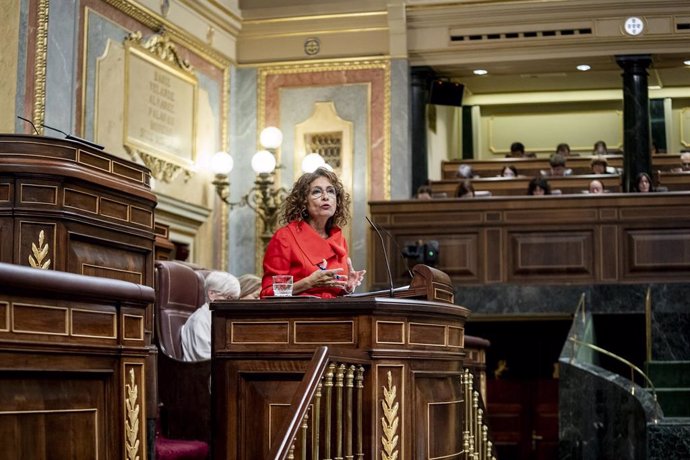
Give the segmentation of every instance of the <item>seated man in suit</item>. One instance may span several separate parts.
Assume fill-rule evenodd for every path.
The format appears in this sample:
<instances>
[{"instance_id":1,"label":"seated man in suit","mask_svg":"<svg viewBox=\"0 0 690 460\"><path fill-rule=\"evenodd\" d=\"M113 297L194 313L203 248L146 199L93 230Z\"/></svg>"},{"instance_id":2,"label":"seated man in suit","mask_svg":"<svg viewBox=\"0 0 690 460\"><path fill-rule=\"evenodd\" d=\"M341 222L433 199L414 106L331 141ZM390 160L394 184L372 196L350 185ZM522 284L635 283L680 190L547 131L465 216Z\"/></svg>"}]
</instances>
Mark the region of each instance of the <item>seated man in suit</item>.
<instances>
[{"instance_id":1,"label":"seated man in suit","mask_svg":"<svg viewBox=\"0 0 690 460\"><path fill-rule=\"evenodd\" d=\"M181 343L183 351L183 360L188 361L199 361L211 358L211 313L209 309L209 303L219 300L232 300L240 298L240 284L236 277L226 272L218 271L213 271L206 276L204 288L206 293L206 302L189 317L181 330Z\"/></svg>"}]
</instances>

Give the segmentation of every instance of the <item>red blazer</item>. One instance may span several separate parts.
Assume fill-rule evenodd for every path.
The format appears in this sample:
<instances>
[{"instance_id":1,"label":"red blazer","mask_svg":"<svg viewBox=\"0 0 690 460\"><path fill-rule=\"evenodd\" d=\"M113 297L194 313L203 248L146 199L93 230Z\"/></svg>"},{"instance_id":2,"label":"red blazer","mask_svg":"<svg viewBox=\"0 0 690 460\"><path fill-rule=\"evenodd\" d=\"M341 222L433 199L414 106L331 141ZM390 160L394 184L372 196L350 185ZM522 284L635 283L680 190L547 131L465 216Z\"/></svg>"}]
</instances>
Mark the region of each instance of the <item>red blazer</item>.
<instances>
[{"instance_id":1,"label":"red blazer","mask_svg":"<svg viewBox=\"0 0 690 460\"><path fill-rule=\"evenodd\" d=\"M261 297L274 295L272 287L272 276L279 274L291 274L295 282L308 276L320 267L326 269L343 268L341 275L348 275L348 248L340 228L334 226L331 230L328 239L321 238L308 223L301 221L293 221L275 232L267 247L263 262L263 273ZM310 289L299 294L307 294L325 298L331 298L345 294L344 290L340 288L333 288L319 287ZM324 258L327 266L322 267Z\"/></svg>"}]
</instances>

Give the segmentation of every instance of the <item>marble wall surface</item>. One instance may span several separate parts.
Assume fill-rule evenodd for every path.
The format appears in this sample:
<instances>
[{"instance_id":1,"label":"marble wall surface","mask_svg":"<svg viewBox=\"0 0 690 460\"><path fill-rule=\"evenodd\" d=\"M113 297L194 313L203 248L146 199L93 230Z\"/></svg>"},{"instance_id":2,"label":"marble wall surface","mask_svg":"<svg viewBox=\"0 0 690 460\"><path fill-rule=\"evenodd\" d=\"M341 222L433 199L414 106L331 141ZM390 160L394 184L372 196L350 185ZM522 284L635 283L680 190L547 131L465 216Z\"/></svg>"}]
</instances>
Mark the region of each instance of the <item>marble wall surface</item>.
<instances>
[{"instance_id":1,"label":"marble wall surface","mask_svg":"<svg viewBox=\"0 0 690 460\"><path fill-rule=\"evenodd\" d=\"M473 315L523 315L560 314L569 315L574 313L581 296L585 293L587 310L593 313L636 313L644 316L645 299L647 288L651 289L653 319L652 324L653 358L657 360L690 360L690 337L687 333L690 323L690 285L682 283L662 284L560 285L531 285L501 284L481 286L457 286L455 292L456 303L471 308Z\"/></svg>"}]
</instances>

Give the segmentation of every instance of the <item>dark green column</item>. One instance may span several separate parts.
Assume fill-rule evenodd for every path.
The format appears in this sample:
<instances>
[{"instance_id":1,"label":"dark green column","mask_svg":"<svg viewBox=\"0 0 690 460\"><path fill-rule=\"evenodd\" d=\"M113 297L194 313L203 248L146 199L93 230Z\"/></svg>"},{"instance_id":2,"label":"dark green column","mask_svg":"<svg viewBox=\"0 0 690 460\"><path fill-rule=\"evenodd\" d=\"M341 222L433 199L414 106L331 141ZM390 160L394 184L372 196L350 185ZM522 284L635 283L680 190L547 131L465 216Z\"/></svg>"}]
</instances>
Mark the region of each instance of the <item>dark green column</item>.
<instances>
[{"instance_id":1,"label":"dark green column","mask_svg":"<svg viewBox=\"0 0 690 460\"><path fill-rule=\"evenodd\" d=\"M429 67L414 67L411 69L410 88L410 137L411 141L412 193L415 194L418 187L424 184L428 179L428 171L426 109L430 82L434 76L433 70Z\"/></svg>"},{"instance_id":2,"label":"dark green column","mask_svg":"<svg viewBox=\"0 0 690 460\"><path fill-rule=\"evenodd\" d=\"M623 70L624 130L624 168L622 186L624 192L635 191L635 179L639 173L645 172L651 176L650 131L650 122L648 88L648 75L647 70L651 62L651 57L647 55L616 56L617 63Z\"/></svg>"}]
</instances>

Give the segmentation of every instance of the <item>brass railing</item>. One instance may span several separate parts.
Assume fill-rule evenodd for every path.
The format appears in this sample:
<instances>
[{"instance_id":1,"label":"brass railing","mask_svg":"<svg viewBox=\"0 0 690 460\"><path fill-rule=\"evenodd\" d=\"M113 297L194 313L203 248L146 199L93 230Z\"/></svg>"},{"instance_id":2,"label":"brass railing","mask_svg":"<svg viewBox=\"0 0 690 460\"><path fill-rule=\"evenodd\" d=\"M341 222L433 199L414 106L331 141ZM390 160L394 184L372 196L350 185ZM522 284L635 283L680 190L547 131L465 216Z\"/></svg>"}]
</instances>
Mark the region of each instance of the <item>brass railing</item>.
<instances>
[{"instance_id":1,"label":"brass railing","mask_svg":"<svg viewBox=\"0 0 690 460\"><path fill-rule=\"evenodd\" d=\"M289 418L282 426L267 458L275 460L294 459L296 453L300 459L346 460L363 459L363 423L364 369L362 365L328 362L328 347L320 347L316 352L292 400Z\"/></svg>"},{"instance_id":2,"label":"brass railing","mask_svg":"<svg viewBox=\"0 0 690 460\"><path fill-rule=\"evenodd\" d=\"M479 392L474 385L474 376L470 373L469 369L465 369L464 373L460 376L464 400L464 412L463 451L465 460L496 460L495 449L492 442L489 438L489 428L487 422L488 417Z\"/></svg>"},{"instance_id":3,"label":"brass railing","mask_svg":"<svg viewBox=\"0 0 690 460\"><path fill-rule=\"evenodd\" d=\"M631 375L630 379L633 385L631 387L631 393L635 395L635 372L642 376L651 392L655 401L657 400L655 387L652 382L642 370L631 362L603 348L593 344L579 340L575 337L569 337L568 340L579 346L584 346L598 352L617 360L630 368ZM572 361L576 353L573 353Z\"/></svg>"}]
</instances>

